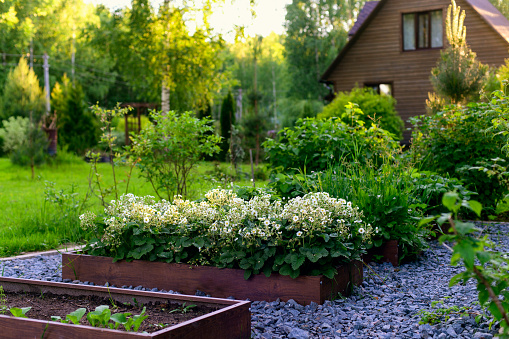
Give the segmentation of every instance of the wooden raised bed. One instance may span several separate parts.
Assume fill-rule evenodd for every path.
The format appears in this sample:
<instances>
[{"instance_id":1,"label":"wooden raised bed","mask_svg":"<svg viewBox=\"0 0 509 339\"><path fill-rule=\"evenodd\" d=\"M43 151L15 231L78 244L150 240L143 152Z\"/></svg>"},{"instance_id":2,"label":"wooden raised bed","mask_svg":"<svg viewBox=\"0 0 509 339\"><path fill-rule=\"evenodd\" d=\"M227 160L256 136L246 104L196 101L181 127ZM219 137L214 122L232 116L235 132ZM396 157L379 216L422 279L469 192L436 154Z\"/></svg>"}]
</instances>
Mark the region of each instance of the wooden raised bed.
<instances>
[{"instance_id":1,"label":"wooden raised bed","mask_svg":"<svg viewBox=\"0 0 509 339\"><path fill-rule=\"evenodd\" d=\"M145 333L137 333L78 325L33 319L17 318L4 315L0 315L0 338L76 338L85 339L156 338L251 338L251 317L249 309L251 303L244 301L240 301L161 293L82 285L74 285L61 283L1 277L0 284L6 292L27 292L40 294L49 293L60 295L99 296L107 299L111 298L117 302L131 302L135 297L140 303L161 302L170 302L219 306L221 309L179 324L149 334Z\"/></svg>"},{"instance_id":2,"label":"wooden raised bed","mask_svg":"<svg viewBox=\"0 0 509 339\"><path fill-rule=\"evenodd\" d=\"M395 267L399 265L398 242L397 240L388 240L379 247L375 248L372 248L367 251L367 254L363 255L363 261L367 263L374 261L381 262L389 262ZM379 259L376 258L379 257Z\"/></svg>"},{"instance_id":3,"label":"wooden raised bed","mask_svg":"<svg viewBox=\"0 0 509 339\"><path fill-rule=\"evenodd\" d=\"M130 285L134 286L141 285L147 288L156 288L176 291L186 294L195 294L197 290L205 292L214 297L226 298L232 296L237 299L243 299L273 301L277 299L284 301L292 299L301 304L307 304L314 302L321 304L326 300L335 298L338 293L347 294L351 290L352 284L361 285L363 277L363 271L362 262L356 261L338 267L338 273L333 280L323 276L301 276L295 279L274 273L268 278L262 274L252 276L248 280L244 280L244 271L239 269L222 269L213 267L135 260L131 262L121 261L113 263L112 258L86 255L66 252L62 254L62 279L68 279L92 282L101 285L107 283L118 286Z\"/></svg>"}]
</instances>

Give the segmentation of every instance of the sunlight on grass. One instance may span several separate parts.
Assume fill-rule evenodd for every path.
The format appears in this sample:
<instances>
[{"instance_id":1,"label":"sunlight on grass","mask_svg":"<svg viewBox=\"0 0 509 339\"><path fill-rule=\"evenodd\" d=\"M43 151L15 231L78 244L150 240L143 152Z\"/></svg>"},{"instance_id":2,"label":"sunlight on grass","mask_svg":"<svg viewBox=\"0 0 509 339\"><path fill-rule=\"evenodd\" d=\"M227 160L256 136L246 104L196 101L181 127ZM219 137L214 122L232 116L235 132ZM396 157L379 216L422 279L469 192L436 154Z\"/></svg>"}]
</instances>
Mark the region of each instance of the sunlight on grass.
<instances>
[{"instance_id":1,"label":"sunlight on grass","mask_svg":"<svg viewBox=\"0 0 509 339\"><path fill-rule=\"evenodd\" d=\"M76 201L82 202L85 198L89 189L88 179L90 172L90 165L78 158L70 159L60 164L46 165L36 168L34 181L31 177L31 169L12 165L8 158L0 158L0 203L2 207L0 211L0 257L18 254L23 252L43 250L55 248L64 243L79 243L86 236L78 227L78 215L86 210L90 210L101 213L102 209L99 199L94 196L89 197L84 205L67 203L59 205L45 200L45 186L52 182L57 193L61 190L68 196L72 191L76 193ZM197 199L203 197L205 192L220 185L224 187L229 184L224 180L220 181L217 169L214 173L214 166L220 166L222 172L230 172L228 164L215 165L211 163L204 162L199 164L191 179L190 194L189 199ZM155 195L151 185L142 178L138 178L138 172L135 168L129 187L129 192L139 196L148 195ZM111 166L106 163L101 163L97 165L102 175L102 184L106 186L112 185L113 181ZM119 185L120 194L126 193L127 168L117 167L116 171L117 179L121 181ZM234 184L238 185L253 185L248 178ZM249 173L249 165L243 165L243 171ZM261 181L256 186L264 186L267 181ZM110 195L107 200L115 199L114 195Z\"/></svg>"}]
</instances>

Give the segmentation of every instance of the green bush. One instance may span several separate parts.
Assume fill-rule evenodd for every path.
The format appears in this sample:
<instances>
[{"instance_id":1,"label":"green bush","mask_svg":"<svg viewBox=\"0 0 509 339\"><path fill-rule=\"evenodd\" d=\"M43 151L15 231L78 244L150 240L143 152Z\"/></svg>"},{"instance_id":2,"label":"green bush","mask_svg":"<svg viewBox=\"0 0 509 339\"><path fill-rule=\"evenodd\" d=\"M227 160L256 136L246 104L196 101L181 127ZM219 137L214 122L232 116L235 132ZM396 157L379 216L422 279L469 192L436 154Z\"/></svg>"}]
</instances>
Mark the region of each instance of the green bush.
<instances>
[{"instance_id":1,"label":"green bush","mask_svg":"<svg viewBox=\"0 0 509 339\"><path fill-rule=\"evenodd\" d=\"M325 118L336 117L348 124L352 124L351 117L346 107L350 102L358 104L363 113L357 119L364 122L366 126L370 126L372 122L379 124L380 128L384 129L394 134L394 138L399 141L402 137L402 130L404 126L403 120L399 116L395 109L396 101L392 96L377 94L372 88L355 88L350 92L342 92L338 93L335 99L328 105L324 107L323 112L318 114L318 118Z\"/></svg>"},{"instance_id":2,"label":"green bush","mask_svg":"<svg viewBox=\"0 0 509 339\"><path fill-rule=\"evenodd\" d=\"M253 274L263 273L268 277L274 272L296 278L301 275L324 275L332 279L337 272L336 265L360 258L362 251L371 241L373 228L365 223L362 212L344 199L335 199L322 192L309 194L283 203L262 192L249 189L243 193L251 198L247 201L229 190L214 189L205 194L205 198L197 202L177 198L172 202L156 202L150 197L137 197L131 194L124 195L105 209L105 215L99 217L89 211L80 217L82 227L94 235L86 249L86 253L113 257L115 261L124 259L130 261L134 259L214 266L224 268L244 269L246 279Z\"/></svg>"},{"instance_id":3,"label":"green bush","mask_svg":"<svg viewBox=\"0 0 509 339\"><path fill-rule=\"evenodd\" d=\"M400 149L398 144L387 131L374 126L367 128L359 124L355 126L349 126L337 118L321 119L315 118L299 119L293 129L285 128L278 133L279 140L271 139L266 140L263 145L270 165L278 172L284 172L288 174L295 173L299 171L306 172L325 170L330 162L340 160L348 162L355 160L365 164L368 160L376 164L384 157L391 157ZM358 110L355 105L351 105L351 109Z\"/></svg>"},{"instance_id":4,"label":"green bush","mask_svg":"<svg viewBox=\"0 0 509 339\"><path fill-rule=\"evenodd\" d=\"M490 176L486 169L492 167L500 159L507 161L507 154L501 149L505 144L505 137L501 134L494 133L488 130L492 125L492 120L509 113L509 104L508 97L497 91L489 103L473 103L464 108L450 106L444 111L431 116L421 116L410 119L414 125L412 145L409 155L420 165L421 169L459 178L464 184L466 188L479 194L478 200L483 201L488 211L492 211L507 191L508 187L499 176Z\"/></svg>"},{"instance_id":5,"label":"green bush","mask_svg":"<svg viewBox=\"0 0 509 339\"><path fill-rule=\"evenodd\" d=\"M210 133L214 130L209 120L196 118L192 112L185 112L180 114L172 111L164 114L160 112L152 112L151 116L156 124L143 129L140 134L132 137L132 145L127 147L125 156L138 159L142 177L150 182L159 198L164 198L171 201L174 195L186 196L189 176L199 160L206 154L211 155L220 151L219 145L220 137Z\"/></svg>"}]
</instances>

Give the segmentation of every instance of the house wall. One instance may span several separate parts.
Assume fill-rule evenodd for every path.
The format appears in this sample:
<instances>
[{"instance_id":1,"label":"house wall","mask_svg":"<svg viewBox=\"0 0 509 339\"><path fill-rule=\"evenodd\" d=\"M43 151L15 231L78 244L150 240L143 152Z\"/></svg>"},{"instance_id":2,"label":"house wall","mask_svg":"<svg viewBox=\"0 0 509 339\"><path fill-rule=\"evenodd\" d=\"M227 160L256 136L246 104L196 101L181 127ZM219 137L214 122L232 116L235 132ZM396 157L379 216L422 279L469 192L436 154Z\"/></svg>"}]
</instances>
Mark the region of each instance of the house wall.
<instances>
[{"instance_id":1,"label":"house wall","mask_svg":"<svg viewBox=\"0 0 509 339\"><path fill-rule=\"evenodd\" d=\"M430 79L430 73L440 56L440 49L435 49L408 51L402 52L402 38L401 17L402 13L425 11L437 9L443 9L444 25L444 35L443 40L446 44L445 29L445 18L450 1L438 0L389 0L381 9L361 34L329 76L328 80L333 80L335 91L349 91L357 84L361 86L366 83L391 83L394 97L397 101L396 109L405 123L405 127L410 127L407 121L410 117L427 113L425 101L428 97L428 93L433 91ZM477 55L481 62L494 66L498 66L504 63L504 59L509 57L509 45L499 34L492 29L474 9L463 0L456 0L457 4L466 12L465 24L467 28L467 43ZM404 131L404 138L406 142L410 139L410 131Z\"/></svg>"}]
</instances>

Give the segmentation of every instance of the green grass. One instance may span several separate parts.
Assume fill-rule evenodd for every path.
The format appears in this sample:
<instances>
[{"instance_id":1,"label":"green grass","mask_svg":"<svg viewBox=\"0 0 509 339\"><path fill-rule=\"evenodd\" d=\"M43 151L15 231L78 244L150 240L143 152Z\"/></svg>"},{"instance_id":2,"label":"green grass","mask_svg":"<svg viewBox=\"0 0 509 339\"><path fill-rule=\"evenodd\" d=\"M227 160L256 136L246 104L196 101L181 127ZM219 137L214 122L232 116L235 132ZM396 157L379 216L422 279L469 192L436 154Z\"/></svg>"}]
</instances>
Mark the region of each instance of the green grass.
<instances>
[{"instance_id":1,"label":"green grass","mask_svg":"<svg viewBox=\"0 0 509 339\"><path fill-rule=\"evenodd\" d=\"M67 243L81 243L86 235L79 229L78 216L88 209L99 213L102 209L99 199L93 196L83 203L89 189L88 180L90 169L89 164L77 158L68 158L60 164L46 164L35 169L35 179L31 178L30 168L12 165L8 159L0 157L0 258L25 252L51 249ZM213 171L213 163L204 162L199 164L191 180L189 199L197 199L203 197L204 193L210 189L218 186L222 182L211 179L219 176L207 173ZM155 195L151 185L138 176L137 168L134 170L128 192L137 195ZM102 177L102 184L106 186L114 183L110 164L100 163L98 167ZM45 191L49 183L54 183L54 190L51 196L56 203L45 199ZM125 181L127 168L116 167L117 180ZM122 181L119 185L120 194L126 192L126 183ZM240 185L251 185L249 179L234 183ZM224 171L228 171L227 164L220 164ZM248 165L243 165L244 172L250 172ZM257 186L264 186L267 181L257 182ZM111 194L108 200L115 199ZM223 188L226 183L223 179Z\"/></svg>"}]
</instances>

